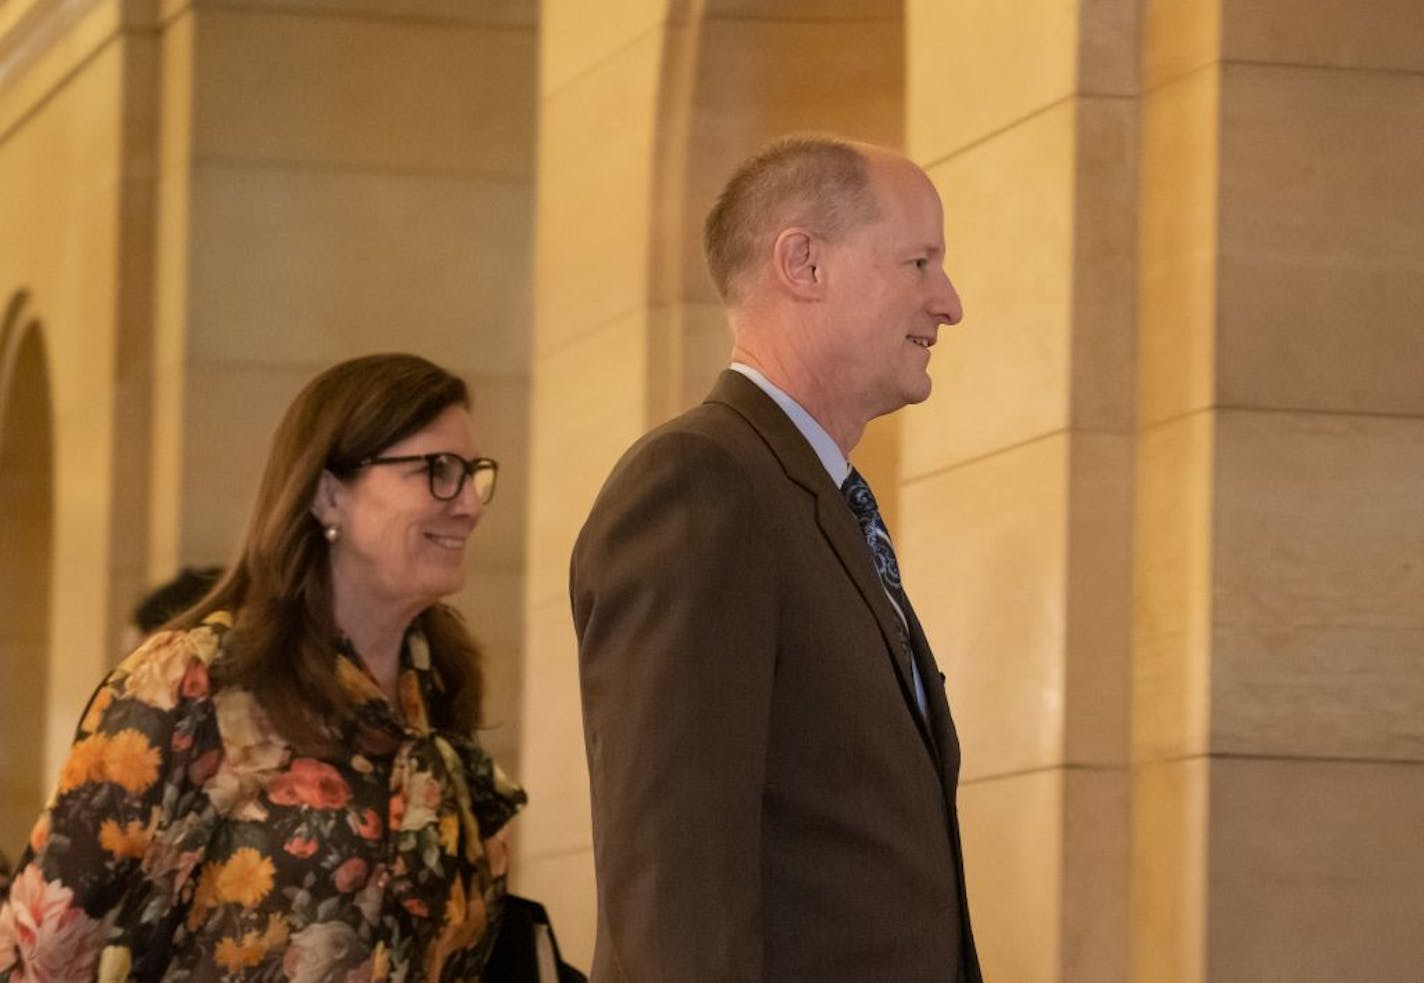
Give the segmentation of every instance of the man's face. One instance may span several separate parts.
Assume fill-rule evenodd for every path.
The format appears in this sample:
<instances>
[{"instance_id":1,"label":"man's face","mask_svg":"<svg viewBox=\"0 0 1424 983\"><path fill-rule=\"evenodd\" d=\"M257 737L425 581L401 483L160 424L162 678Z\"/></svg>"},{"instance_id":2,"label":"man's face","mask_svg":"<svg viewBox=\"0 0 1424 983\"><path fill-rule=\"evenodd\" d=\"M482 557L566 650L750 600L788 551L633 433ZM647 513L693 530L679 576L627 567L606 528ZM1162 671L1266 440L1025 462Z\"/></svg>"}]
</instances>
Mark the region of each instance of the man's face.
<instances>
[{"instance_id":1,"label":"man's face","mask_svg":"<svg viewBox=\"0 0 1424 983\"><path fill-rule=\"evenodd\" d=\"M927 399L932 387L927 368L940 324L957 324L963 315L960 300L943 267L944 250L942 205L932 184L919 168L901 158L871 158L871 178L879 206L880 218L851 232L826 250L821 272L826 278L826 367L837 398L869 419Z\"/></svg>"}]
</instances>

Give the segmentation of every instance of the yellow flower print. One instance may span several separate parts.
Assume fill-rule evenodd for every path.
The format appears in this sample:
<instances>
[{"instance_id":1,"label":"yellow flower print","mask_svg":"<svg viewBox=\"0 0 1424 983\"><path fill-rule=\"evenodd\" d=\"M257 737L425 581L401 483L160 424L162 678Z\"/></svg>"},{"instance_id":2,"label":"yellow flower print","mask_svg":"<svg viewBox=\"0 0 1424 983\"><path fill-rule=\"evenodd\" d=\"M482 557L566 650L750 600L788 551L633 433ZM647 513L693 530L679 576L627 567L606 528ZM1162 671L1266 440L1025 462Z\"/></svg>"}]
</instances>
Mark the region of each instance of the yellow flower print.
<instances>
[{"instance_id":1,"label":"yellow flower print","mask_svg":"<svg viewBox=\"0 0 1424 983\"><path fill-rule=\"evenodd\" d=\"M259 965L265 953L249 940L253 933L249 933L241 942L229 937L222 938L217 944L214 954L214 961L219 967L230 972Z\"/></svg>"},{"instance_id":2,"label":"yellow flower print","mask_svg":"<svg viewBox=\"0 0 1424 983\"><path fill-rule=\"evenodd\" d=\"M347 658L339 658L336 663L337 681L343 692L363 702L382 698L378 686L373 679Z\"/></svg>"},{"instance_id":3,"label":"yellow flower print","mask_svg":"<svg viewBox=\"0 0 1424 983\"><path fill-rule=\"evenodd\" d=\"M223 866L216 879L216 892L219 901L230 902L247 907L256 906L272 890L275 871L272 861L250 846L237 849Z\"/></svg>"},{"instance_id":4,"label":"yellow flower print","mask_svg":"<svg viewBox=\"0 0 1424 983\"><path fill-rule=\"evenodd\" d=\"M390 960L389 951L383 942L378 942L372 957L372 983L380 983L389 977L390 969Z\"/></svg>"},{"instance_id":5,"label":"yellow flower print","mask_svg":"<svg viewBox=\"0 0 1424 983\"><path fill-rule=\"evenodd\" d=\"M107 779L124 787L131 794L141 793L153 784L157 779L161 753L152 746L140 731L128 728L110 737L104 753L104 763Z\"/></svg>"},{"instance_id":6,"label":"yellow flower print","mask_svg":"<svg viewBox=\"0 0 1424 983\"><path fill-rule=\"evenodd\" d=\"M289 928L281 915L270 915L265 930L253 930L244 934L240 940L228 936L220 940L214 954L214 960L221 967L229 971L256 967L274 950L279 951L286 945L289 935Z\"/></svg>"},{"instance_id":7,"label":"yellow flower print","mask_svg":"<svg viewBox=\"0 0 1424 983\"><path fill-rule=\"evenodd\" d=\"M97 983L126 983L131 968L132 958L131 950L125 946L108 946L102 952L97 977Z\"/></svg>"},{"instance_id":8,"label":"yellow flower print","mask_svg":"<svg viewBox=\"0 0 1424 983\"><path fill-rule=\"evenodd\" d=\"M58 791L62 794L87 782L102 781L105 774L105 755L110 740L106 734L95 734L77 742L73 745L61 771L59 780Z\"/></svg>"},{"instance_id":9,"label":"yellow flower print","mask_svg":"<svg viewBox=\"0 0 1424 983\"><path fill-rule=\"evenodd\" d=\"M121 828L116 820L106 818L100 826L99 835L99 845L117 859L130 858L141 859L144 855L151 839L151 830L138 821L131 821Z\"/></svg>"},{"instance_id":10,"label":"yellow flower print","mask_svg":"<svg viewBox=\"0 0 1424 983\"><path fill-rule=\"evenodd\" d=\"M411 672L404 672L398 677L397 687L400 712L407 723L418 730L428 729L423 700L420 692L418 675Z\"/></svg>"},{"instance_id":11,"label":"yellow flower print","mask_svg":"<svg viewBox=\"0 0 1424 983\"><path fill-rule=\"evenodd\" d=\"M454 855L457 847L460 827L458 815L451 813L441 817L439 822L440 840L442 848L447 854Z\"/></svg>"}]
</instances>

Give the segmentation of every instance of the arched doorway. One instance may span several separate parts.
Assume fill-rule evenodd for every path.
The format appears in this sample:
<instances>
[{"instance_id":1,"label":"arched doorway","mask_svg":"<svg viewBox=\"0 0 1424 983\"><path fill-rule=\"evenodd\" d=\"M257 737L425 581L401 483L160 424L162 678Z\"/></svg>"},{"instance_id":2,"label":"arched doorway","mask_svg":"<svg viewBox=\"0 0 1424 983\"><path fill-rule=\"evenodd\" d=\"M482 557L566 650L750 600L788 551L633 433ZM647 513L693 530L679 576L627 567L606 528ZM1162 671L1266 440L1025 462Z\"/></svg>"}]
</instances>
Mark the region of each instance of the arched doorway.
<instances>
[{"instance_id":1,"label":"arched doorway","mask_svg":"<svg viewBox=\"0 0 1424 983\"><path fill-rule=\"evenodd\" d=\"M27 294L21 290L8 302L0 328L0 560L0 712L0 850L15 860L44 799L44 715L47 704L53 515L53 471L52 420L47 359L39 322L26 313Z\"/></svg>"},{"instance_id":2,"label":"arched doorway","mask_svg":"<svg viewBox=\"0 0 1424 983\"><path fill-rule=\"evenodd\" d=\"M904 143L905 14L903 0L875 0L849 5L839 0L803 0L778 6L774 14L735 0L675 0L670 6L670 28L666 33L657 132L650 310L649 422L657 422L701 400L726 362L730 344L721 303L704 271L700 227L720 188L736 164L769 141L792 132L824 132L899 149ZM855 462L876 488L881 509L893 528L898 510L898 424L893 416L874 420L855 450Z\"/></svg>"}]
</instances>

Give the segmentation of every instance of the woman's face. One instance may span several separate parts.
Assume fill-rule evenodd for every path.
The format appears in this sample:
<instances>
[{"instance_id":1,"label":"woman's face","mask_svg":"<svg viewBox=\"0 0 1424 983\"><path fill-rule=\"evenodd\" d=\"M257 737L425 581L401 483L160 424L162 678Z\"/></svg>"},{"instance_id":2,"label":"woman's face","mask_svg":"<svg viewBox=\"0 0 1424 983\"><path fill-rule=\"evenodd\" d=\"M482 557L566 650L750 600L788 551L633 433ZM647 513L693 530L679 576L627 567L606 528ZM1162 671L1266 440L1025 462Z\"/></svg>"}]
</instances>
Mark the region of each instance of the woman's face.
<instances>
[{"instance_id":1,"label":"woman's face","mask_svg":"<svg viewBox=\"0 0 1424 983\"><path fill-rule=\"evenodd\" d=\"M466 542L484 510L469 479L455 498L443 502L432 495L425 462L367 466L344 482L324 473L314 512L323 525L338 524L341 535L331 548L333 583L337 590L349 592L349 604L410 607L410 615L461 589L466 577ZM450 452L467 459L481 456L470 412L459 406L451 406L422 430L380 451L380 458Z\"/></svg>"}]
</instances>

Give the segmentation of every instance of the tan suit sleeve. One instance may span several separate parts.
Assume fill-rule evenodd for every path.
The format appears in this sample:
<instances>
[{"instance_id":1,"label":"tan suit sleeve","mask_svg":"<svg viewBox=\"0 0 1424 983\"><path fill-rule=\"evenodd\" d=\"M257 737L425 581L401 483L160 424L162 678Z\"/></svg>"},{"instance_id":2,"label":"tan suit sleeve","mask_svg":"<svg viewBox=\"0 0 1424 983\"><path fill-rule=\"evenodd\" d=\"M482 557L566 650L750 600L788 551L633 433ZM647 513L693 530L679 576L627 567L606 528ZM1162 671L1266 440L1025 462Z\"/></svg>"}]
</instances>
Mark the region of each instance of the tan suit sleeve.
<instances>
[{"instance_id":1,"label":"tan suit sleeve","mask_svg":"<svg viewBox=\"0 0 1424 983\"><path fill-rule=\"evenodd\" d=\"M580 647L580 671L590 775L600 910L599 949L593 978L664 983L742 983L762 979L761 807L777 642L776 558L742 464L707 436L673 431L642 445L615 471L580 536L571 566L571 594Z\"/></svg>"}]
</instances>

